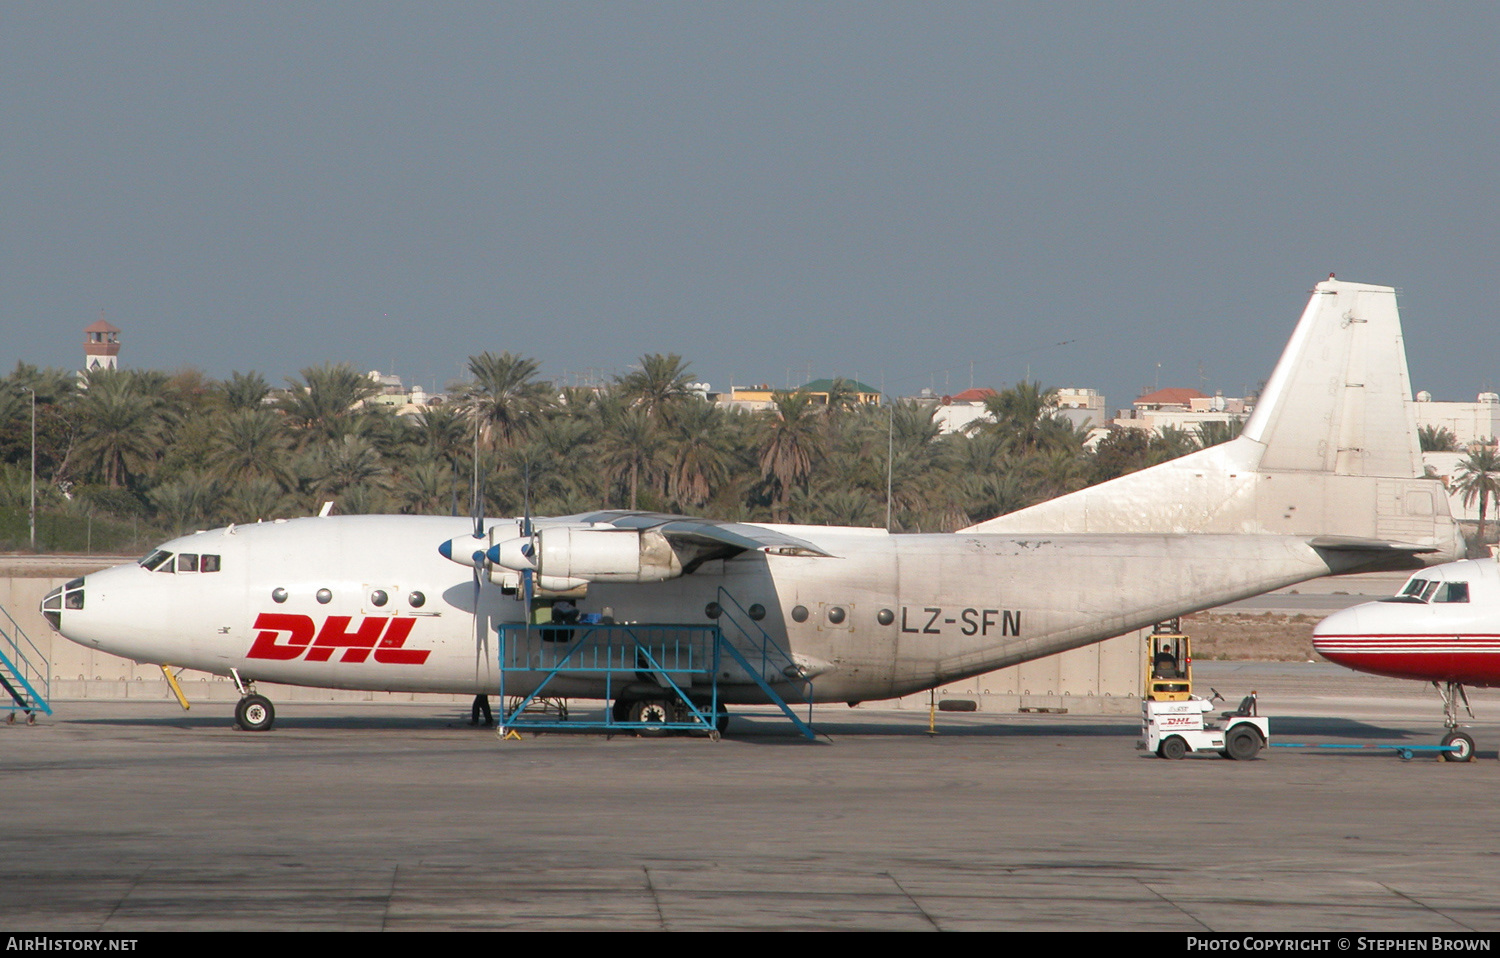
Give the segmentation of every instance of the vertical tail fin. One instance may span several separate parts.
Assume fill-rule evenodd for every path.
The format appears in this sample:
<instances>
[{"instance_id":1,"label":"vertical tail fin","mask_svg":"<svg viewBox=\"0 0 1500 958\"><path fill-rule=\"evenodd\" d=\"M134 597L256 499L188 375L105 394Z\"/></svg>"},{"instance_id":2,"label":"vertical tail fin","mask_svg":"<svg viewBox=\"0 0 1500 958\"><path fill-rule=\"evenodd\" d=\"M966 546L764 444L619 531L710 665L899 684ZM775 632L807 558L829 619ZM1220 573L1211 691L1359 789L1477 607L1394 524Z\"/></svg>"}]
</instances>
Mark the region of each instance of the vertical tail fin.
<instances>
[{"instance_id":1,"label":"vertical tail fin","mask_svg":"<svg viewBox=\"0 0 1500 958\"><path fill-rule=\"evenodd\" d=\"M1262 470L1328 472L1336 475L1417 478L1423 473L1414 413L1411 409L1407 365L1394 288L1328 280L1318 284L1242 435L1265 448L1258 465Z\"/></svg>"},{"instance_id":2,"label":"vertical tail fin","mask_svg":"<svg viewBox=\"0 0 1500 958\"><path fill-rule=\"evenodd\" d=\"M1358 537L1438 545L1446 554L1463 548L1441 489L1424 479L1399 317L1393 288L1329 280L1318 284L1242 435L1232 441L970 527L968 533L1092 533L1119 534L1236 533Z\"/></svg>"}]
</instances>

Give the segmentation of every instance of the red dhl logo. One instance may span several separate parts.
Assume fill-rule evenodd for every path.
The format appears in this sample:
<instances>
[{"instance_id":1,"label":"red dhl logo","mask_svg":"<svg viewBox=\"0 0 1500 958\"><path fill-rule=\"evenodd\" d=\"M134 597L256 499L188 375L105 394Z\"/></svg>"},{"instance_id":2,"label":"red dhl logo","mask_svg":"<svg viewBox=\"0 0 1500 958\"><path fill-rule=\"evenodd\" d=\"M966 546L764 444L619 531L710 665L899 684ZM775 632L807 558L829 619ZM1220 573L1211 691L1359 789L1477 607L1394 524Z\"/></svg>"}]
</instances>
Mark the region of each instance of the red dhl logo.
<instances>
[{"instance_id":1,"label":"red dhl logo","mask_svg":"<svg viewBox=\"0 0 1500 958\"><path fill-rule=\"evenodd\" d=\"M329 616L319 631L312 617L296 614L263 612L258 615L253 627L259 631L246 657L251 659L290 660L301 657L310 662L326 662L339 649L344 650L339 663L363 663L373 654L376 663L406 665L422 665L430 654L430 650L407 649L403 646L415 623L414 618L365 617L355 631L350 631L351 616Z\"/></svg>"}]
</instances>

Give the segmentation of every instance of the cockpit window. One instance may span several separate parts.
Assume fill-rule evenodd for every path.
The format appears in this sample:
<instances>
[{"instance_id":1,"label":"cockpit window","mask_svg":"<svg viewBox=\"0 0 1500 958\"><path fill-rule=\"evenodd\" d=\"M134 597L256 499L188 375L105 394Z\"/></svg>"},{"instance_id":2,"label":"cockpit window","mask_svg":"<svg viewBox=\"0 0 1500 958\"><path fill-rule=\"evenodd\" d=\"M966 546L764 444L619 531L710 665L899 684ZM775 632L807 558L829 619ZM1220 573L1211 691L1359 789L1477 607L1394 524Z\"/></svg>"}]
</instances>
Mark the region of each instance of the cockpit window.
<instances>
[{"instance_id":1,"label":"cockpit window","mask_svg":"<svg viewBox=\"0 0 1500 958\"><path fill-rule=\"evenodd\" d=\"M1447 582L1434 594L1433 603L1467 603L1469 599L1469 584L1465 582Z\"/></svg>"},{"instance_id":2,"label":"cockpit window","mask_svg":"<svg viewBox=\"0 0 1500 958\"><path fill-rule=\"evenodd\" d=\"M220 556L213 554L202 554L200 564L200 571L205 573L218 572L220 569Z\"/></svg>"},{"instance_id":3,"label":"cockpit window","mask_svg":"<svg viewBox=\"0 0 1500 958\"><path fill-rule=\"evenodd\" d=\"M166 562L168 567L160 570L169 572L173 570L169 560L173 559L173 553L158 549L141 559L139 564L148 571L156 571Z\"/></svg>"},{"instance_id":4,"label":"cockpit window","mask_svg":"<svg viewBox=\"0 0 1500 958\"><path fill-rule=\"evenodd\" d=\"M1396 596L1386 598L1378 601L1393 603L1424 603L1430 598L1433 592L1441 583L1436 581L1419 578L1412 578Z\"/></svg>"},{"instance_id":5,"label":"cockpit window","mask_svg":"<svg viewBox=\"0 0 1500 958\"><path fill-rule=\"evenodd\" d=\"M182 553L177 556L177 572L197 572L199 569L199 554Z\"/></svg>"}]
</instances>

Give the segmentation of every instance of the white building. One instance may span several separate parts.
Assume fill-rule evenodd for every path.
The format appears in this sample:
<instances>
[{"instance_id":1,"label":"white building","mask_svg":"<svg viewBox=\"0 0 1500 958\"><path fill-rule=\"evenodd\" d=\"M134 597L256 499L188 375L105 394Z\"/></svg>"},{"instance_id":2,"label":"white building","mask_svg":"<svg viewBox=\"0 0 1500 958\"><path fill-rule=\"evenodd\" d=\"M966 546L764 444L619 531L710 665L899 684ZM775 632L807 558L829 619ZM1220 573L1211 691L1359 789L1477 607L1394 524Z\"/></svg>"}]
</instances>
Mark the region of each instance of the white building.
<instances>
[{"instance_id":1,"label":"white building","mask_svg":"<svg viewBox=\"0 0 1500 958\"><path fill-rule=\"evenodd\" d=\"M1500 395L1494 392L1480 392L1475 402L1451 402L1433 401L1431 393L1424 390L1416 394L1416 420L1419 428L1431 426L1446 429L1453 435L1459 448L1463 448L1474 442L1491 440L1500 435Z\"/></svg>"}]
</instances>

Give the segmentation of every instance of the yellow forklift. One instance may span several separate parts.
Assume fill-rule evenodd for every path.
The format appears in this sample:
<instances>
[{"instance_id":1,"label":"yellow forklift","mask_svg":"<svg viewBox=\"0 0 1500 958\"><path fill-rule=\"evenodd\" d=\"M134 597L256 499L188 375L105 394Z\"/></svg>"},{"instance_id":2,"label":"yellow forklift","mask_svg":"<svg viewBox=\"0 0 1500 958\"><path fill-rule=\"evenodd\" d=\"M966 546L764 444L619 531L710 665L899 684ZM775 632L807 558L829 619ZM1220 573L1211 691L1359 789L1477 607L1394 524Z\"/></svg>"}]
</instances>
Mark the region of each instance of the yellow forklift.
<instances>
[{"instance_id":1,"label":"yellow forklift","mask_svg":"<svg viewBox=\"0 0 1500 958\"><path fill-rule=\"evenodd\" d=\"M1223 700L1215 690L1209 700L1192 693L1191 641L1180 629L1180 620L1172 619L1155 625L1145 641L1142 705L1143 725L1137 748L1154 753L1164 759L1180 759L1189 752L1217 751L1222 757L1238 760L1254 759L1269 741L1268 718L1258 715L1258 698L1254 691L1244 698L1237 710L1221 712L1216 720L1207 718L1215 700Z\"/></svg>"}]
</instances>

